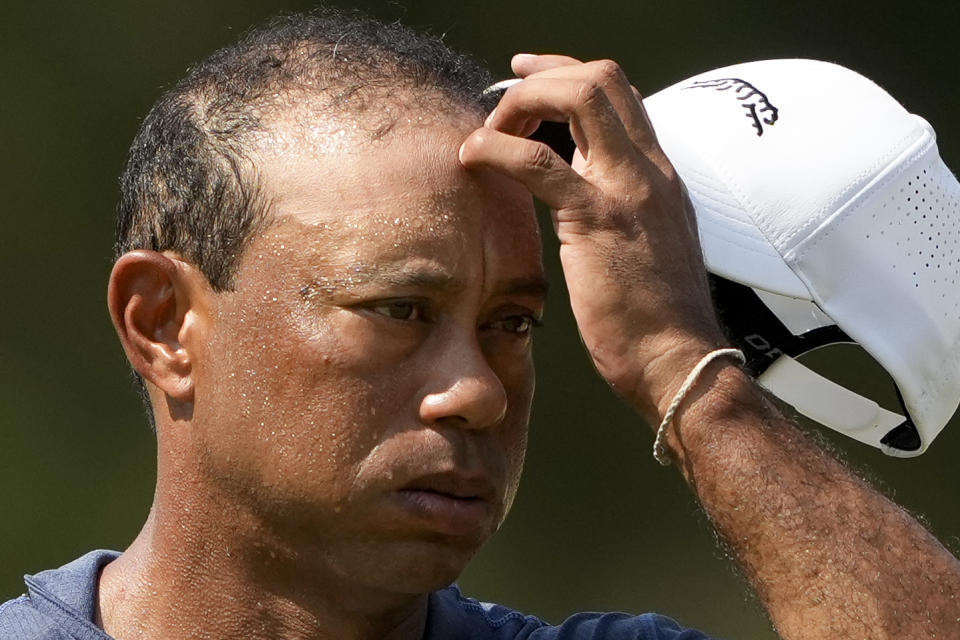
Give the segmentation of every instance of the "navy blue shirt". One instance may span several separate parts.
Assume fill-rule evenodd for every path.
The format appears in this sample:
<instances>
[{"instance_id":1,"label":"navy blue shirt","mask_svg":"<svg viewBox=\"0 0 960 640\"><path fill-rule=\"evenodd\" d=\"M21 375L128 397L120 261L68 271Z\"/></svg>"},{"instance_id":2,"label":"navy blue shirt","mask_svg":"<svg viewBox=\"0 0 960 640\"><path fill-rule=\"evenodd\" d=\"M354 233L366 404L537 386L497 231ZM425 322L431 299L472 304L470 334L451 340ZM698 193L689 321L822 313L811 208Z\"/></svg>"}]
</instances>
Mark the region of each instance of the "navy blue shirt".
<instances>
[{"instance_id":1,"label":"navy blue shirt","mask_svg":"<svg viewBox=\"0 0 960 640\"><path fill-rule=\"evenodd\" d=\"M621 613L583 613L574 615L559 625L550 625L536 618L499 605L483 603L463 596L455 585L430 594L425 640L710 640L700 632L683 629L669 618L653 614L634 616ZM118 556L118 552L98 550L90 553L60 568L25 577L27 594L0 605L0 640L113 640L94 623L100 570Z\"/></svg>"}]
</instances>

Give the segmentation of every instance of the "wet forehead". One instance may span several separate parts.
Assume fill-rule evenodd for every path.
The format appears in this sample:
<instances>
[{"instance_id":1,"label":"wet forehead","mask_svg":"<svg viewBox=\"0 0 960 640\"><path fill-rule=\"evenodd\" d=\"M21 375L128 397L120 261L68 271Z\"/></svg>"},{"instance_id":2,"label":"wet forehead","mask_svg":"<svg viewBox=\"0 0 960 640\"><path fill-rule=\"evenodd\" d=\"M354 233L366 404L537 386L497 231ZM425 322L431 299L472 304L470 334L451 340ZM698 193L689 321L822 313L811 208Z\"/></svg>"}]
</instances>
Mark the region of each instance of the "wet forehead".
<instances>
[{"instance_id":1,"label":"wet forehead","mask_svg":"<svg viewBox=\"0 0 960 640\"><path fill-rule=\"evenodd\" d=\"M466 172L456 159L457 148L474 123L455 127L414 129L378 143L352 140L349 134L328 145L326 153L316 154L314 148L286 149L265 158L263 176L275 223L267 233L275 244L293 243L306 253L307 262L338 267L341 277L330 281L329 287L358 283L375 274L398 282L413 281L431 270L437 278L454 277L465 260L482 261L478 253L490 252L492 242L497 255L526 256L526 261L518 260L515 266L530 273L539 271L539 243L529 195L515 184L497 176L479 176Z\"/></svg>"},{"instance_id":2,"label":"wet forehead","mask_svg":"<svg viewBox=\"0 0 960 640\"><path fill-rule=\"evenodd\" d=\"M477 183L460 167L456 156L459 144L471 129L468 125L436 122L434 126L407 126L381 139L371 140L349 129L336 129L337 123L328 123L321 129L306 130L298 126L292 131L280 130L274 139L275 143L260 154L260 175L275 217L296 216L304 222L336 228L339 223L353 224L352 232L361 221L371 224L401 224L395 220L399 213L405 213L409 224L413 217L448 216L461 204L457 201L469 190L478 198Z\"/></svg>"},{"instance_id":3,"label":"wet forehead","mask_svg":"<svg viewBox=\"0 0 960 640\"><path fill-rule=\"evenodd\" d=\"M450 246L459 252L465 250L468 238L477 236L482 222L476 211L486 206L481 201L484 196L469 184L450 185L430 167L416 161L404 166L395 155L386 162L344 154L337 158L336 167L330 172L323 170L333 163L321 162L285 173L272 203L273 233L278 240L284 236L300 244L314 260L325 263L338 263L343 266L372 262L384 264L403 259L414 253L430 255Z\"/></svg>"}]
</instances>

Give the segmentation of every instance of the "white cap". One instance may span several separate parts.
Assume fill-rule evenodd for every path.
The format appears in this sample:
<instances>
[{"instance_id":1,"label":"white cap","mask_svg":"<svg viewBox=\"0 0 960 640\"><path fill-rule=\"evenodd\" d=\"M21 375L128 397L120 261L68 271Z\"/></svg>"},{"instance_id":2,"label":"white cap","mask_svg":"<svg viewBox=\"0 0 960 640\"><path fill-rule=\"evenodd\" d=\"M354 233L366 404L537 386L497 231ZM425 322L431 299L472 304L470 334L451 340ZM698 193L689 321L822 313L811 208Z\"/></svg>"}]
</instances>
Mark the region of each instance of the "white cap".
<instances>
[{"instance_id":1,"label":"white cap","mask_svg":"<svg viewBox=\"0 0 960 640\"><path fill-rule=\"evenodd\" d=\"M731 66L695 76L647 98L644 103L662 147L684 181L695 208L706 265L712 273L753 288L783 320L792 306L814 303L819 324L834 322L889 372L898 387L909 419L875 407L874 403L835 386L783 355L759 380L807 414L848 435L901 457L921 454L955 413L960 397L960 184L939 157L933 129L924 119L911 114L873 81L840 66L811 60L791 59L761 61ZM891 447L887 433L904 420L915 425L920 445Z\"/></svg>"}]
</instances>

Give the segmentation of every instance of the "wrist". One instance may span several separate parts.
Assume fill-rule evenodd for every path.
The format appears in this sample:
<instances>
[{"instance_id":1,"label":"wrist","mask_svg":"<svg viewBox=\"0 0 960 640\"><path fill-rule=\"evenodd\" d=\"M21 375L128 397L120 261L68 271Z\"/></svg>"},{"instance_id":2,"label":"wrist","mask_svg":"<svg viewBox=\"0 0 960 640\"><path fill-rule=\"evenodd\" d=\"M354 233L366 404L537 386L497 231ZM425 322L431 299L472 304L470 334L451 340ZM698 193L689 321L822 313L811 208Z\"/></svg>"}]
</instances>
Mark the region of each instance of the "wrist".
<instances>
[{"instance_id":1,"label":"wrist","mask_svg":"<svg viewBox=\"0 0 960 640\"><path fill-rule=\"evenodd\" d=\"M754 381L735 360L728 358L718 358L709 364L679 406L665 435L666 448L670 451L681 468L700 452L715 448L718 442L732 443L739 440L739 432L746 428L754 428L763 421L756 420L758 416L773 410L773 406L768 403Z\"/></svg>"},{"instance_id":2,"label":"wrist","mask_svg":"<svg viewBox=\"0 0 960 640\"><path fill-rule=\"evenodd\" d=\"M654 428L658 425L689 374L708 353L730 346L720 339L669 336L658 342L667 343L667 347L660 347L655 343L648 345L649 351L658 354L647 359L636 384L634 396L636 407L647 422ZM703 373L702 380L719 366L732 363L728 359L722 358L718 362L712 363Z\"/></svg>"},{"instance_id":3,"label":"wrist","mask_svg":"<svg viewBox=\"0 0 960 640\"><path fill-rule=\"evenodd\" d=\"M703 357L685 378L681 386L664 412L662 419L657 430L653 450L653 457L664 466L671 464L667 451L665 437L675 414L688 395L699 381L700 376L716 361L722 358L729 358L741 365L745 364L745 356L741 350L733 348L722 348L711 351Z\"/></svg>"}]
</instances>

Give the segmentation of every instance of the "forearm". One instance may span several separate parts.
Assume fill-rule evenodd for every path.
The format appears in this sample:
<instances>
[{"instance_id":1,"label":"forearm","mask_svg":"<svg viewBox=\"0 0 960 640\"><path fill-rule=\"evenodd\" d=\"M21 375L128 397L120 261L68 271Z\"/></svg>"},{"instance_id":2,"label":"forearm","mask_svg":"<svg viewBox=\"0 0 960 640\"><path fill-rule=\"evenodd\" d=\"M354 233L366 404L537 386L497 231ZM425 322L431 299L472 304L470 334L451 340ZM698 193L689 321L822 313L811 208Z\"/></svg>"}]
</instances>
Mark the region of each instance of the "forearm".
<instances>
[{"instance_id":1,"label":"forearm","mask_svg":"<svg viewBox=\"0 0 960 640\"><path fill-rule=\"evenodd\" d=\"M676 417L668 440L681 471L725 542L735 554L783 638L960 638L960 563L912 517L843 467L839 462L807 439L738 368L719 362L710 368Z\"/></svg>"}]
</instances>

